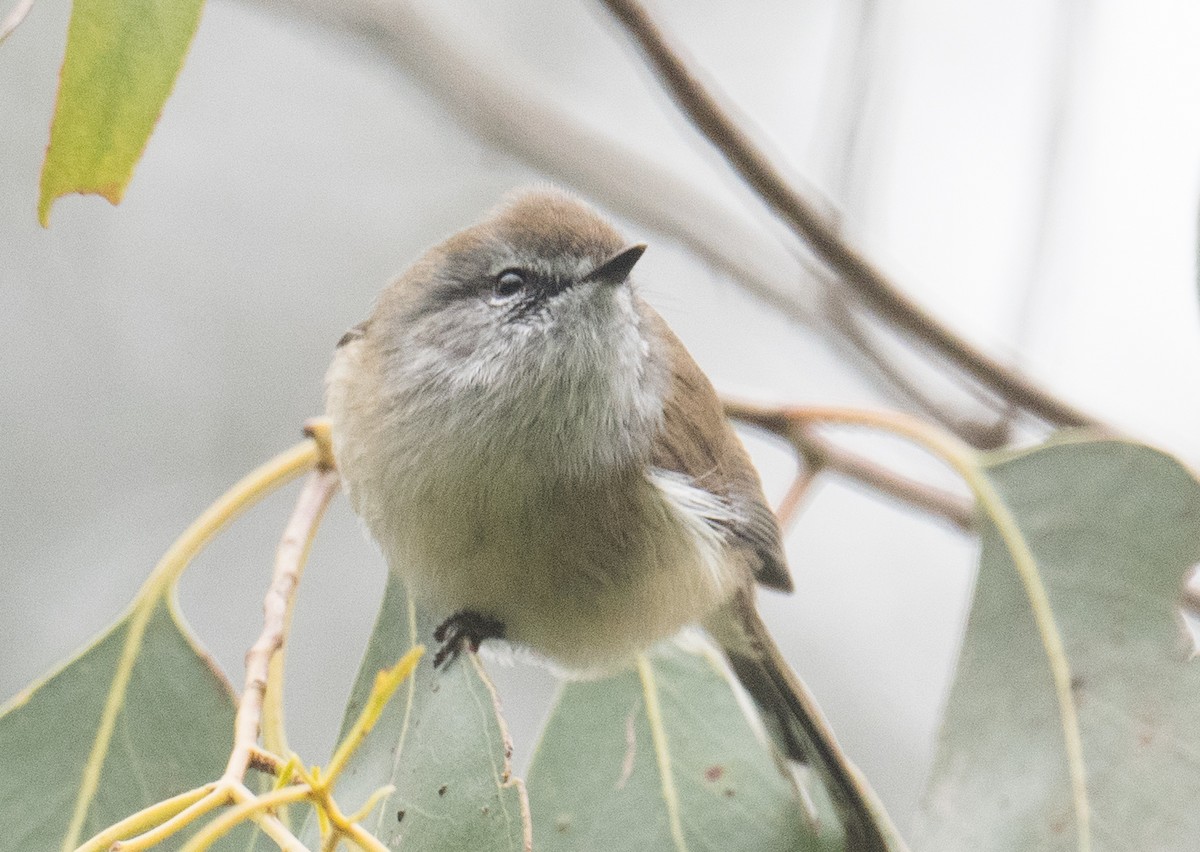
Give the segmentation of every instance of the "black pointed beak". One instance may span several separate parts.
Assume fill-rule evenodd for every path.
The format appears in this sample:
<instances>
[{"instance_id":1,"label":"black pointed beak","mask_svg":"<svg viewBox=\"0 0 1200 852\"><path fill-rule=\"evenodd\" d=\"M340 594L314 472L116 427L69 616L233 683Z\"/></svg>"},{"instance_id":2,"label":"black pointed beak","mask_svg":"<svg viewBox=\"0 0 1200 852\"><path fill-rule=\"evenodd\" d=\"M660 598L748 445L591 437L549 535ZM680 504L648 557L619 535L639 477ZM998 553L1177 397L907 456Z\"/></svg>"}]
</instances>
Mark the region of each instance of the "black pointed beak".
<instances>
[{"instance_id":1,"label":"black pointed beak","mask_svg":"<svg viewBox=\"0 0 1200 852\"><path fill-rule=\"evenodd\" d=\"M645 251L648 245L642 243L638 243L623 249L583 277L581 282L599 282L617 286L626 280L632 269Z\"/></svg>"}]
</instances>

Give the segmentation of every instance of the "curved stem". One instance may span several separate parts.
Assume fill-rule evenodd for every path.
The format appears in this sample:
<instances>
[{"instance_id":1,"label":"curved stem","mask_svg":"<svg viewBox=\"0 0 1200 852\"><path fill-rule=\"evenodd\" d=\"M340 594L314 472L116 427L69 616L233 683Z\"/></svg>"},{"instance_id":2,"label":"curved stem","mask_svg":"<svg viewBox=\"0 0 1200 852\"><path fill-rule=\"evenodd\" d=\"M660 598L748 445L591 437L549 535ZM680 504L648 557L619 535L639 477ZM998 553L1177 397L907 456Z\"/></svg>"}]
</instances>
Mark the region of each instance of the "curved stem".
<instances>
[{"instance_id":1,"label":"curved stem","mask_svg":"<svg viewBox=\"0 0 1200 852\"><path fill-rule=\"evenodd\" d=\"M293 786L256 796L230 809L204 827L186 844L182 847L181 852L200 852L207 849L241 823L258 815L264 815L273 809L285 804L303 801L312 795L311 789L306 786ZM306 849L301 844L300 849Z\"/></svg>"},{"instance_id":2,"label":"curved stem","mask_svg":"<svg viewBox=\"0 0 1200 852\"><path fill-rule=\"evenodd\" d=\"M78 848L77 852L105 852L121 839L142 832L176 818L207 799L216 787L216 783L210 783L154 804L112 825L92 837Z\"/></svg>"},{"instance_id":3,"label":"curved stem","mask_svg":"<svg viewBox=\"0 0 1200 852\"><path fill-rule=\"evenodd\" d=\"M229 802L229 794L227 789L215 785L211 792L182 811L152 828L126 840L119 841L100 848L107 850L111 849L117 852L141 852L152 848L190 825L198 819Z\"/></svg>"},{"instance_id":4,"label":"curved stem","mask_svg":"<svg viewBox=\"0 0 1200 852\"><path fill-rule=\"evenodd\" d=\"M426 650L422 644L410 649L395 665L377 672L372 689L362 709L351 728L343 738L324 773L325 784L331 786L344 768L349 759L365 739L378 720L384 708L398 687L409 677Z\"/></svg>"}]
</instances>

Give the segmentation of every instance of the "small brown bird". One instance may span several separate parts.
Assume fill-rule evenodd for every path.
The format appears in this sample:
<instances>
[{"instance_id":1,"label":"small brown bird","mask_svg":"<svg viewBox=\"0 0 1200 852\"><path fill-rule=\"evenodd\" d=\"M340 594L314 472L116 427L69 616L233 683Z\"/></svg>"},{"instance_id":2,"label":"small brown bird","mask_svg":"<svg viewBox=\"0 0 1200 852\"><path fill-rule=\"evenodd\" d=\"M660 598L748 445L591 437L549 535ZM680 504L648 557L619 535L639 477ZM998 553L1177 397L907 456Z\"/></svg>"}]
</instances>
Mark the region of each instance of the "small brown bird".
<instances>
[{"instance_id":1,"label":"small brown bird","mask_svg":"<svg viewBox=\"0 0 1200 852\"><path fill-rule=\"evenodd\" d=\"M790 592L792 587L776 519L765 500L758 475L727 420L709 381L659 315L637 295L628 277L646 246L629 244L595 211L562 192L541 189L520 195L477 224L433 247L383 292L370 318L343 337L328 375L327 408L333 424L335 454L351 502L417 600L448 617L435 638L445 642L437 662L499 636L578 673L610 670L687 625L702 624L725 650L736 673L759 705L785 754L797 760L820 760L838 777L841 765L829 750L827 731L760 621L754 606L755 584ZM840 797L856 810L866 807L853 780L845 777Z\"/></svg>"}]
</instances>

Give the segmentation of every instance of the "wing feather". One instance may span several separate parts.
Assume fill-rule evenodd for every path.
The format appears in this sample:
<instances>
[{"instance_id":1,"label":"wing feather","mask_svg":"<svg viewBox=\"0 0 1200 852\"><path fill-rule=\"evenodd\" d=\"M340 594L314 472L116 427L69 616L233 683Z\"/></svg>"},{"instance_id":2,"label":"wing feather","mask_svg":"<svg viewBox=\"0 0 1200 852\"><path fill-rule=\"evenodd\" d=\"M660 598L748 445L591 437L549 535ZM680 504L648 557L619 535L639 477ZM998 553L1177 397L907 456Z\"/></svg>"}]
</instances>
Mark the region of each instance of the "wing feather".
<instances>
[{"instance_id":1,"label":"wing feather","mask_svg":"<svg viewBox=\"0 0 1200 852\"><path fill-rule=\"evenodd\" d=\"M651 462L654 467L685 476L696 486L716 495L730 510L726 519L717 521L729 537L731 544L749 555L755 580L764 586L789 592L794 587L787 566L779 525L763 494L760 479L748 455L724 414L719 398L708 379L661 317L643 301L638 307L648 325L648 331L658 337L674 354L671 382L664 401L664 425L653 447Z\"/></svg>"}]
</instances>

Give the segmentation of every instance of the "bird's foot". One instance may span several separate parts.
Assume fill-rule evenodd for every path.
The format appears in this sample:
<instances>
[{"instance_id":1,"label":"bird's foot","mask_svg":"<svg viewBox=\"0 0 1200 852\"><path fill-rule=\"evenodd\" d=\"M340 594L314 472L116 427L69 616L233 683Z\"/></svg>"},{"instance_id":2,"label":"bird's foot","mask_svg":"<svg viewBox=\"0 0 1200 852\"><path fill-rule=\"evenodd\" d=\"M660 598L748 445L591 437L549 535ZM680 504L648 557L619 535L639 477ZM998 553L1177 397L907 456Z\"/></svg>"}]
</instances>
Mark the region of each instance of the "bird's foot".
<instances>
[{"instance_id":1,"label":"bird's foot","mask_svg":"<svg viewBox=\"0 0 1200 852\"><path fill-rule=\"evenodd\" d=\"M464 649L475 653L483 641L492 638L504 638L505 626L501 621L478 612L465 610L456 613L444 620L435 630L433 636L436 642L441 643L434 659L434 667L439 668L458 657Z\"/></svg>"}]
</instances>

